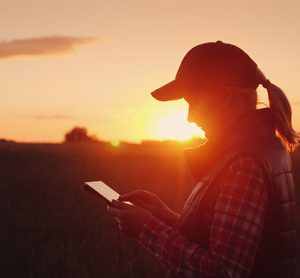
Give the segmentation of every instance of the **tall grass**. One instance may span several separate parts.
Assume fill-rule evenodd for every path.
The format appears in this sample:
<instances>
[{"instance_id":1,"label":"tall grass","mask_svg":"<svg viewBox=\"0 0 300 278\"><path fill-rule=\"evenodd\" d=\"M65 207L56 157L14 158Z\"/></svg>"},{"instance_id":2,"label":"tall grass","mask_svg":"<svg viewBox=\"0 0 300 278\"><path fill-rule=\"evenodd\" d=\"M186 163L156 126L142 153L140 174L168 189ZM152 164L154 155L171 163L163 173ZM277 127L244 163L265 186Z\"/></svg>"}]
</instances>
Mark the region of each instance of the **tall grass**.
<instances>
[{"instance_id":1,"label":"tall grass","mask_svg":"<svg viewBox=\"0 0 300 278\"><path fill-rule=\"evenodd\" d=\"M106 212L106 207L100 199L83 190L82 183L88 180L104 180L121 193L141 187L157 192L168 203L175 209L181 206L184 196L184 187L189 185L189 176L182 166L180 159L180 153L149 147L143 149L136 146L131 146L115 149L108 145L94 144L42 145L20 144L13 144L0 147L0 220L0 277L162 277L165 273L156 260L143 249L133 240L125 238L121 235L114 220Z\"/></svg>"},{"instance_id":2,"label":"tall grass","mask_svg":"<svg viewBox=\"0 0 300 278\"><path fill-rule=\"evenodd\" d=\"M192 180L186 168L179 148L169 145L147 145L143 146L128 145L118 148L103 144L39 144L1 144L0 149L0 277L147 277L163 277L165 272L156 260L133 240L125 238L121 235L114 220L106 212L106 207L100 199L83 190L82 183L88 180L104 180L119 192L124 193L137 188L143 188L157 193L173 210L180 210L192 186ZM300 210L300 152L293 154L298 213ZM298 248L300 244L299 230L300 226L300 218L298 218Z\"/></svg>"}]
</instances>

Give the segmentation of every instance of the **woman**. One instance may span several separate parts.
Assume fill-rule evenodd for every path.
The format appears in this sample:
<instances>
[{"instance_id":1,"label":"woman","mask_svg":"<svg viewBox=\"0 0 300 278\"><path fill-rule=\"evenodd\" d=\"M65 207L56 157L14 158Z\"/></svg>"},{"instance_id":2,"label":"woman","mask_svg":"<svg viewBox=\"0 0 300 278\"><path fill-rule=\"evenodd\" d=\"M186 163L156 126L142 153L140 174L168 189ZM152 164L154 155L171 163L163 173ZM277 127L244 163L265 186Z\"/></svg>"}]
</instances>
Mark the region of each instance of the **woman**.
<instances>
[{"instance_id":1,"label":"woman","mask_svg":"<svg viewBox=\"0 0 300 278\"><path fill-rule=\"evenodd\" d=\"M122 196L108 207L108 211L116 218L123 233L137 238L142 245L155 255L169 271L169 276L180 277L293 277L295 273L296 256L295 251L295 200L290 158L287 151L293 151L299 143L299 134L294 131L291 122L291 108L288 100L282 90L268 80L255 63L245 52L236 46L219 41L199 45L191 49L184 58L180 66L175 79L152 93L155 98L162 101L184 98L189 103L189 113L188 120L196 123L206 131L208 143L194 150L186 151L187 162L195 178L195 186L180 215L173 212L163 204L157 196L151 193L139 190ZM269 98L269 108L256 110L257 96L256 89L260 84L267 89ZM131 201L135 206L129 205L121 201Z\"/></svg>"}]
</instances>

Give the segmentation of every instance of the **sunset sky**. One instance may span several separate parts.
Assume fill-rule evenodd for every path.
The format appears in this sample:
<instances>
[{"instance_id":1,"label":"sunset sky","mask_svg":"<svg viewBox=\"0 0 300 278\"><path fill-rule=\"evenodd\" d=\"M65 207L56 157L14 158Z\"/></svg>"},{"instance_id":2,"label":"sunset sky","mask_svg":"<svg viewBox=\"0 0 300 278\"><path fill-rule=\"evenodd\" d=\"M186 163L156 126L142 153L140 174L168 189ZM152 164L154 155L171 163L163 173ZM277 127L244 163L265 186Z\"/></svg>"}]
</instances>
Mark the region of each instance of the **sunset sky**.
<instances>
[{"instance_id":1,"label":"sunset sky","mask_svg":"<svg viewBox=\"0 0 300 278\"><path fill-rule=\"evenodd\" d=\"M284 89L292 104L294 114L293 119L295 128L300 131L300 35L300 1L267 0L236 1L193 1L159 0L146 1L58 0L1 0L0 19L0 76L1 84L0 113L0 137L25 142L61 142L66 131L75 126L85 126L91 134L97 135L99 139L137 141L148 139L170 137L178 138L175 131L163 126L171 126L177 121L184 125L187 104L183 101L164 103L156 101L150 96L150 92L173 79L184 55L192 47L203 42L220 40L237 45L249 54L272 82ZM263 100L265 91L260 89Z\"/></svg>"}]
</instances>

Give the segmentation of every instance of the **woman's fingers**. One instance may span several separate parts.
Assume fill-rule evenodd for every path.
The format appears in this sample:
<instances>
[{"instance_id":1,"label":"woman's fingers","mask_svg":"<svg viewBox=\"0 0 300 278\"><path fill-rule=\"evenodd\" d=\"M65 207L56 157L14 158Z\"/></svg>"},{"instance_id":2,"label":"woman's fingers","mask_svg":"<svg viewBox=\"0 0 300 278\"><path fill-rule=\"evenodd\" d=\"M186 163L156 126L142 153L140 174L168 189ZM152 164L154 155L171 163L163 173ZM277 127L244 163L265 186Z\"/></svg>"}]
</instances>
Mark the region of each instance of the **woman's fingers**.
<instances>
[{"instance_id":1,"label":"woman's fingers","mask_svg":"<svg viewBox=\"0 0 300 278\"><path fill-rule=\"evenodd\" d=\"M146 210L159 217L164 206L162 202L160 200L157 195L147 191L143 190L137 190L127 194L121 195L118 200L125 201L129 201L135 205L136 205Z\"/></svg>"},{"instance_id":2,"label":"woman's fingers","mask_svg":"<svg viewBox=\"0 0 300 278\"><path fill-rule=\"evenodd\" d=\"M126 210L130 209L132 206L132 205L122 202L121 202L117 200L112 200L111 204L107 206L107 208L108 212L114 216L119 217L123 216L124 215Z\"/></svg>"},{"instance_id":3,"label":"woman's fingers","mask_svg":"<svg viewBox=\"0 0 300 278\"><path fill-rule=\"evenodd\" d=\"M133 206L127 203L123 202L122 202L118 200L112 200L111 206L116 207L114 208L124 209L128 209L132 207Z\"/></svg>"},{"instance_id":4,"label":"woman's fingers","mask_svg":"<svg viewBox=\"0 0 300 278\"><path fill-rule=\"evenodd\" d=\"M137 200L133 203L136 205L151 212L152 212L152 211L155 207L150 203L149 205L149 203L142 200Z\"/></svg>"},{"instance_id":5,"label":"woman's fingers","mask_svg":"<svg viewBox=\"0 0 300 278\"><path fill-rule=\"evenodd\" d=\"M138 198L140 198L140 191L138 190L136 191L135 191L125 194L119 196L119 200L122 201L133 201Z\"/></svg>"},{"instance_id":6,"label":"woman's fingers","mask_svg":"<svg viewBox=\"0 0 300 278\"><path fill-rule=\"evenodd\" d=\"M147 191L143 190L136 190L126 194L120 195L119 200L122 201L129 201L133 202L138 199L144 199L145 201L151 199L153 195L153 194Z\"/></svg>"},{"instance_id":7,"label":"woman's fingers","mask_svg":"<svg viewBox=\"0 0 300 278\"><path fill-rule=\"evenodd\" d=\"M156 208L153 202L150 202L144 199L136 197L134 197L139 195L140 194L134 194L133 197L127 198L128 197L121 198L120 196L119 200L124 201L124 202L128 200L133 203L133 204L138 206L151 212L152 212L152 210Z\"/></svg>"},{"instance_id":8,"label":"woman's fingers","mask_svg":"<svg viewBox=\"0 0 300 278\"><path fill-rule=\"evenodd\" d=\"M111 204L107 207L108 211L111 215L115 217L116 220L121 231L125 234L129 236L137 236L141 228L146 221L151 217L151 213L146 210L141 208L137 206L124 203L117 200L113 200Z\"/></svg>"},{"instance_id":9,"label":"woman's fingers","mask_svg":"<svg viewBox=\"0 0 300 278\"><path fill-rule=\"evenodd\" d=\"M109 207L108 205L107 210L112 216L119 218L123 216L124 215L124 211L121 209L110 206Z\"/></svg>"}]
</instances>

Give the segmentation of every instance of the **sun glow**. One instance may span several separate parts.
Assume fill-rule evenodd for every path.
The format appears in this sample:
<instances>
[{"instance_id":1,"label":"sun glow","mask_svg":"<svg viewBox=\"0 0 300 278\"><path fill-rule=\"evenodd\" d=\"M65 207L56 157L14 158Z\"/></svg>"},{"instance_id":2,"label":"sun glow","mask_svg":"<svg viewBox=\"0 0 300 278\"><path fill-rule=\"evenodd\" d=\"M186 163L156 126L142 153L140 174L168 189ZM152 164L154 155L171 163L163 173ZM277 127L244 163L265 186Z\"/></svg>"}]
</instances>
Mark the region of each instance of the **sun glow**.
<instances>
[{"instance_id":1,"label":"sun glow","mask_svg":"<svg viewBox=\"0 0 300 278\"><path fill-rule=\"evenodd\" d=\"M199 127L195 123L191 123L187 122L187 112L185 109L175 110L161 118L157 124L157 127L155 131L155 135L158 139L163 140L169 139L182 140L186 140L191 139L196 137L204 139L205 137L205 132Z\"/></svg>"},{"instance_id":2,"label":"sun glow","mask_svg":"<svg viewBox=\"0 0 300 278\"><path fill-rule=\"evenodd\" d=\"M113 140L110 142L111 146L115 147L119 147L121 143L119 140Z\"/></svg>"}]
</instances>

